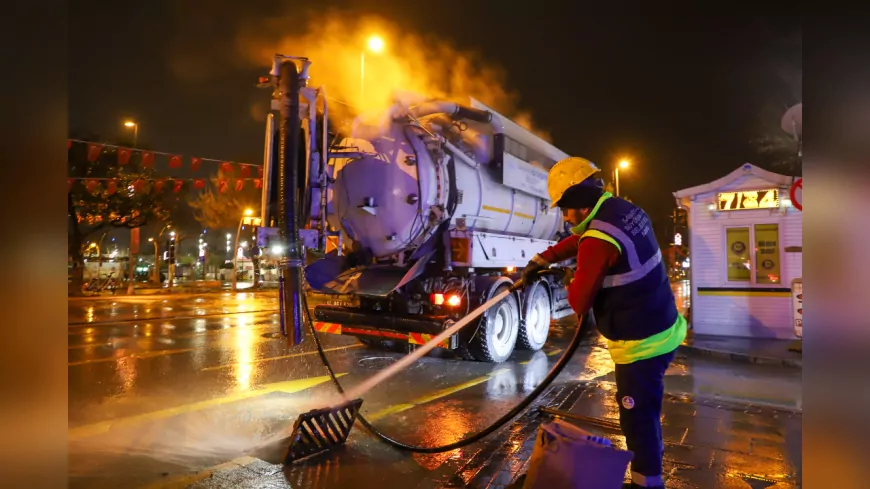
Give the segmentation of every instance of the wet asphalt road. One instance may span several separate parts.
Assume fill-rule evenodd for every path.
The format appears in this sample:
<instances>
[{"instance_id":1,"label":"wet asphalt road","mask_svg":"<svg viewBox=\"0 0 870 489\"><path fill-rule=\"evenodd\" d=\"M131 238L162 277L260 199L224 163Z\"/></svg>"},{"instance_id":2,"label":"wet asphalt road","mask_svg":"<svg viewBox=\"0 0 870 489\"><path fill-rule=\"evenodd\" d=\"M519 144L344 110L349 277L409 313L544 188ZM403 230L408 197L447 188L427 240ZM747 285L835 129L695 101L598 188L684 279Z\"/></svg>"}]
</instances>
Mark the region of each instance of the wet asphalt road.
<instances>
[{"instance_id":1,"label":"wet asphalt road","mask_svg":"<svg viewBox=\"0 0 870 489\"><path fill-rule=\"evenodd\" d=\"M328 403L335 393L310 339L293 348L269 335L279 330L275 292L215 294L174 298L152 297L69 301L69 393L70 487L164 487L191 472L250 454L274 462L280 461L286 436L299 412ZM408 443L430 446L452 442L482 428L504 414L541 381L575 332L572 322L551 328L551 340L540 353L517 351L510 361L496 365L461 361L450 358L426 358L366 395L362 413L390 436ZM800 371L707 359L678 357L665 378L669 393L689 393L793 408L801 406ZM414 487L445 461L450 454L412 456L390 449L356 427L349 443L354 456L344 459L342 467L319 467L332 475L326 479L307 472L296 473L301 487ZM320 335L332 365L344 386L355 385L401 355L367 349L351 337ZM593 334L585 342L559 380L612 380L613 366L606 351ZM384 468L361 479L357 468L372 464Z\"/></svg>"}]
</instances>

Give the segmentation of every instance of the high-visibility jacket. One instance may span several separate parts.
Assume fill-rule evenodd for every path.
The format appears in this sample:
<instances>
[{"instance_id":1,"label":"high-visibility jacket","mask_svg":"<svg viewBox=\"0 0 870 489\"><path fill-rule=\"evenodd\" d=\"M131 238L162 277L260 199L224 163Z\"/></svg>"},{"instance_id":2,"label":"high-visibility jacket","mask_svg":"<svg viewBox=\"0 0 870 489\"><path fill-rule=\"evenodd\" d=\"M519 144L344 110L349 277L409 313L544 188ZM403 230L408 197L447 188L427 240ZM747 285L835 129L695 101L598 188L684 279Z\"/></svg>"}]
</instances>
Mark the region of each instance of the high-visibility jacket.
<instances>
[{"instance_id":1,"label":"high-visibility jacket","mask_svg":"<svg viewBox=\"0 0 870 489\"><path fill-rule=\"evenodd\" d=\"M661 252L653 232L649 218L641 208L627 201L605 193L585 221L570 230L577 236L576 243L585 239L601 239L614 245L619 251L619 259L607 270L602 286L591 303L599 332L607 339L611 356L615 363L625 364L671 352L685 339L687 327L685 319L679 314L662 259Z\"/></svg>"}]
</instances>

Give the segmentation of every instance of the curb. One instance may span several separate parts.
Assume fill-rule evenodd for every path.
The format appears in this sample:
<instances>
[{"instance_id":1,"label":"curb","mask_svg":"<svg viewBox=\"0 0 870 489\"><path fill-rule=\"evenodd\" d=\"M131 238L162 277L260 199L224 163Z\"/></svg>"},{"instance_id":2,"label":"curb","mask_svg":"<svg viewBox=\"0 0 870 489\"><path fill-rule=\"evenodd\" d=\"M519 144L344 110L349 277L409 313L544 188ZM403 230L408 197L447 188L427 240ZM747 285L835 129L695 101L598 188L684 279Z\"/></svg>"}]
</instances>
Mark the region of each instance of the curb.
<instances>
[{"instance_id":1,"label":"curb","mask_svg":"<svg viewBox=\"0 0 870 489\"><path fill-rule=\"evenodd\" d=\"M764 356L754 355L748 353L727 351L710 348L701 347L683 344L678 347L678 351L687 355L706 356L734 361L737 362L780 366L789 368L802 369L802 359L788 359Z\"/></svg>"}]
</instances>

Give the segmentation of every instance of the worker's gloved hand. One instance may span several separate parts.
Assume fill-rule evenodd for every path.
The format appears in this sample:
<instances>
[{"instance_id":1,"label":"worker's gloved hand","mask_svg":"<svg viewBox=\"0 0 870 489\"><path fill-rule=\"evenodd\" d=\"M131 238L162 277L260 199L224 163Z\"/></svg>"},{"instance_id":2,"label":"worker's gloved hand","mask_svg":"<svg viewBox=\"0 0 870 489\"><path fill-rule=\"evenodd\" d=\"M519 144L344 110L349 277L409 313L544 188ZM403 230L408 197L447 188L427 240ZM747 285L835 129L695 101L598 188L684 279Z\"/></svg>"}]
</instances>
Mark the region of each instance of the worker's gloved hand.
<instances>
[{"instance_id":1,"label":"worker's gloved hand","mask_svg":"<svg viewBox=\"0 0 870 489\"><path fill-rule=\"evenodd\" d=\"M521 279L524 286L528 285L535 281L538 277L538 274L544 267L534 260L531 260L521 272Z\"/></svg>"},{"instance_id":2,"label":"worker's gloved hand","mask_svg":"<svg viewBox=\"0 0 870 489\"><path fill-rule=\"evenodd\" d=\"M562 278L563 284L567 288L573 280L574 276L574 270L570 268L563 268L564 274Z\"/></svg>"}]
</instances>

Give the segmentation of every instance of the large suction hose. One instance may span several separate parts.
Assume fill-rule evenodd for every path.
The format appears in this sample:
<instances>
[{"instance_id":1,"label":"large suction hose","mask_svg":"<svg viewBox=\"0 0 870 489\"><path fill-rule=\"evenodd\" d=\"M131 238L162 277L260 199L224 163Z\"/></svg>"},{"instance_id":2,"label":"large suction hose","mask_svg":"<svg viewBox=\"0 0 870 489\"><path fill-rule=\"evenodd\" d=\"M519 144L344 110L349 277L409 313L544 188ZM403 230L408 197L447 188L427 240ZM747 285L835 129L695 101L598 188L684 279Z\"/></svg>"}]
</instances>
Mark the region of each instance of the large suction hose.
<instances>
[{"instance_id":1,"label":"large suction hose","mask_svg":"<svg viewBox=\"0 0 870 489\"><path fill-rule=\"evenodd\" d=\"M300 74L294 61L285 60L280 65L279 89L281 93L280 99L278 184L279 204L277 222L279 239L287 248L287 259L281 270L282 292L281 301L285 304L284 311L290 315L289 325L282 324L289 346L295 346L303 340L301 309L304 305L302 299L304 297L301 244L299 238L298 195L299 177L298 159L300 126L299 105Z\"/></svg>"},{"instance_id":2,"label":"large suction hose","mask_svg":"<svg viewBox=\"0 0 870 489\"><path fill-rule=\"evenodd\" d=\"M419 453L438 453L450 451L467 446L480 440L497 430L523 411L548 387L562 371L578 347L582 338L582 328L578 327L574 336L565 351L547 375L537 387L512 409L489 426L481 431L453 443L434 447L425 447L406 444L391 438L377 429L360 413L357 418L364 427L387 444L399 449ZM308 308L307 298L303 294L304 309L308 325L313 337L320 357L338 391L344 395L345 392L333 371L320 342ZM514 285L513 290L519 287L519 282Z\"/></svg>"}]
</instances>

